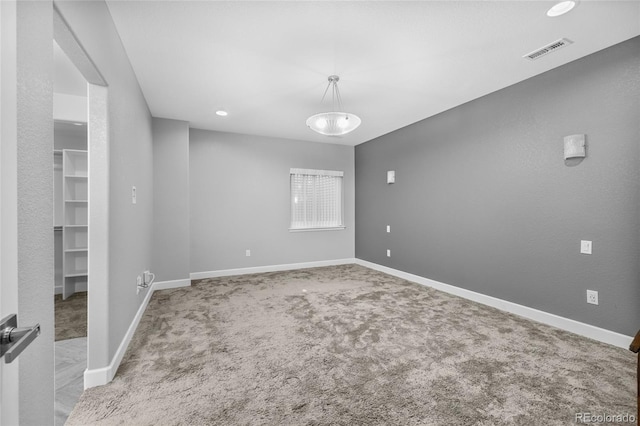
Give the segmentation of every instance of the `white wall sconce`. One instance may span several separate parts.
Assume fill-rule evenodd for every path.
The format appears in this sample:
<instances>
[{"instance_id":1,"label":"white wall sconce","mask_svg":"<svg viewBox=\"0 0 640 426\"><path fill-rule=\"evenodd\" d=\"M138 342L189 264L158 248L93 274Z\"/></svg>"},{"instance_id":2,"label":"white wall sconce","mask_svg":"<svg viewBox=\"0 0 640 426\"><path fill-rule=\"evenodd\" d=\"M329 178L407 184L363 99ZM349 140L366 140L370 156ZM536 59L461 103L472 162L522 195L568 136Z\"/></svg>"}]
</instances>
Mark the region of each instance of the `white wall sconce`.
<instances>
[{"instance_id":1,"label":"white wall sconce","mask_svg":"<svg viewBox=\"0 0 640 426\"><path fill-rule=\"evenodd\" d=\"M564 158L565 160L573 158L582 158L586 157L586 153L585 134L575 134L575 135L564 136Z\"/></svg>"},{"instance_id":2,"label":"white wall sconce","mask_svg":"<svg viewBox=\"0 0 640 426\"><path fill-rule=\"evenodd\" d=\"M395 171L387 171L387 182L388 184L392 184L395 183Z\"/></svg>"}]
</instances>

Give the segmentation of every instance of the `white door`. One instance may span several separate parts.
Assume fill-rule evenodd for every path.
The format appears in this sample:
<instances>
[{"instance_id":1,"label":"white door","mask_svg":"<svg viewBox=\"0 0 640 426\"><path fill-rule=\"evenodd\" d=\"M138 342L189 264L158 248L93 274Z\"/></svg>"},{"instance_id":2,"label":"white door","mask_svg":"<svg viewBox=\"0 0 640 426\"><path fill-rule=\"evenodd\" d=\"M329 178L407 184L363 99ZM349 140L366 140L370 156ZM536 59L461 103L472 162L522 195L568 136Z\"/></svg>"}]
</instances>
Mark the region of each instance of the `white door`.
<instances>
[{"instance_id":1,"label":"white door","mask_svg":"<svg viewBox=\"0 0 640 426\"><path fill-rule=\"evenodd\" d=\"M0 425L4 425L9 426L18 424L19 401L18 394L18 366L19 362L18 360L6 365L3 358L0 362ZM0 300L2 300L0 312L0 317L4 318L10 310L3 307L9 303L6 303L5 295L16 291L3 280L0 283ZM4 265L0 261L0 277L2 277L2 269ZM0 232L0 238L2 237Z\"/></svg>"},{"instance_id":2,"label":"white door","mask_svg":"<svg viewBox=\"0 0 640 426\"><path fill-rule=\"evenodd\" d=\"M17 210L17 160L15 155L17 126L16 105L16 47L16 3L1 1L0 6L0 50L2 57L0 63L0 90L2 94L0 105L0 267L0 320L11 313L17 313ZM6 365L4 359L0 359L0 425L14 425L18 423L19 404L18 391L18 361Z\"/></svg>"},{"instance_id":3,"label":"white door","mask_svg":"<svg viewBox=\"0 0 640 426\"><path fill-rule=\"evenodd\" d=\"M47 91L38 90L49 72L48 57L40 53L51 49L51 33L42 23L51 20L51 4L44 2L20 2L0 0L0 275L0 320L12 314L17 314L16 327L30 326L29 320L53 323L53 298L46 292L35 293L45 280L34 278L34 271L45 277L44 268L48 266L48 240L43 244L39 237L45 235L45 222L53 223L46 214L28 214L47 210L46 185L31 185L26 177L39 175L28 174L30 160L40 158L38 165L45 162L49 128L52 132L51 108L45 103ZM11 352L0 358L0 425L5 426L17 425L20 419L25 424L50 424L53 420L53 341L51 324L47 324L47 339L38 338L28 346L16 341L11 348ZM18 291L28 290L28 300L18 305ZM16 355L23 346L25 350L11 363L5 363L11 356ZM18 191L19 176L29 190ZM18 230L22 233L20 239L20 250L31 255L19 254ZM27 400L31 398L28 406L20 406L20 400ZM18 114L19 107L25 110L30 114ZM41 222L40 228L33 226L37 219ZM36 155L17 155L28 151ZM40 299L45 302L39 305L33 304ZM21 227L17 225L21 210ZM25 79L19 86L18 77ZM37 262L44 263L40 270ZM35 50L38 54L25 54ZM19 126L26 131L18 132ZM36 337L34 332L27 338ZM42 175L48 172L42 169Z\"/></svg>"},{"instance_id":4,"label":"white door","mask_svg":"<svg viewBox=\"0 0 640 426\"><path fill-rule=\"evenodd\" d=\"M12 313L17 313L17 202L17 187L16 130L17 126L16 103L16 47L16 3L1 1L0 6L0 50L2 57L0 63L0 90L2 94L0 105L0 267L0 319ZM4 359L0 359L0 425L14 425L18 423L19 404L18 391L18 361L6 365Z\"/></svg>"}]
</instances>

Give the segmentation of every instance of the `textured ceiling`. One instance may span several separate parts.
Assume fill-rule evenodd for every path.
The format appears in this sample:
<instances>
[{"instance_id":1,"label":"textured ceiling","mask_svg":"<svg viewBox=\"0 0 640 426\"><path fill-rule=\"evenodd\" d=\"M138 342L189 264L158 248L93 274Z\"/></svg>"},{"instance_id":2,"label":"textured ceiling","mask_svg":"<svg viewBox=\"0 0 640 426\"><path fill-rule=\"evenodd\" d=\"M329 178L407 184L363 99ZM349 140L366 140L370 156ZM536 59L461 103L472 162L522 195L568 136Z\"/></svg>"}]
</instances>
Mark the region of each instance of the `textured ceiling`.
<instances>
[{"instance_id":1,"label":"textured ceiling","mask_svg":"<svg viewBox=\"0 0 640 426\"><path fill-rule=\"evenodd\" d=\"M108 0L108 5L153 116L189 121L190 127L291 139L356 145L569 62L640 34L640 1L581 1L571 13L555 18L547 18L546 11L555 2L541 1L342 1L330 2L212 1L126 1ZM310 115L330 109L330 105L319 103L330 74L339 74L344 109L361 117L362 126L350 134L337 139L318 135L306 127L305 120ZM524 54L564 37L575 43L533 62L522 58ZM229 111L229 116L222 118L214 114L220 108Z\"/></svg>"}]
</instances>

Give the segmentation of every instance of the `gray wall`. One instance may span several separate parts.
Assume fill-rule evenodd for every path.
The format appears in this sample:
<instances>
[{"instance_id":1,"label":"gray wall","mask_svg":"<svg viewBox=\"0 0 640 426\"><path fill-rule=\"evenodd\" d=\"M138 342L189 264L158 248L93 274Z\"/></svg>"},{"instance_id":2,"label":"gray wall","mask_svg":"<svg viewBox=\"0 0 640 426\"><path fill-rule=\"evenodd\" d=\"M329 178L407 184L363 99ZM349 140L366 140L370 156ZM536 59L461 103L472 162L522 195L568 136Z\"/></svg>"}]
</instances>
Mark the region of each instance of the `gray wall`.
<instances>
[{"instance_id":1,"label":"gray wall","mask_svg":"<svg viewBox=\"0 0 640 426\"><path fill-rule=\"evenodd\" d=\"M153 266L152 270L156 275L156 281L166 281L182 279L188 279L190 270L189 218L189 130L187 122L174 120L153 118L153 127L154 224L153 243Z\"/></svg>"},{"instance_id":2,"label":"gray wall","mask_svg":"<svg viewBox=\"0 0 640 426\"><path fill-rule=\"evenodd\" d=\"M190 129L191 272L200 272L249 267L348 258L354 257L354 147L270 138ZM291 167L345 171L345 231L290 232L289 171ZM245 257L245 249L251 249L251 257Z\"/></svg>"},{"instance_id":3,"label":"gray wall","mask_svg":"<svg viewBox=\"0 0 640 426\"><path fill-rule=\"evenodd\" d=\"M20 425L52 424L54 391L53 328L54 322L52 290L53 286L54 254L52 225L53 221L53 181L52 177L53 123L53 107L52 84L53 74L52 51L53 23L51 2L17 2L17 147L18 235L18 321L21 326L41 324L41 334L19 357ZM3 140L3 144L12 142Z\"/></svg>"},{"instance_id":4,"label":"gray wall","mask_svg":"<svg viewBox=\"0 0 640 426\"><path fill-rule=\"evenodd\" d=\"M92 365L91 368L106 367L115 353L144 297L145 293L136 294L136 277L151 267L153 220L153 169L152 120L149 110L116 29L107 6L103 1L80 2L72 1L56 1L59 10L108 84L109 156L110 163L109 254L110 261L108 298L109 322L108 339L105 339L106 349L90 344L90 358L101 359L100 365ZM137 187L137 205L131 202L131 186Z\"/></svg>"},{"instance_id":5,"label":"gray wall","mask_svg":"<svg viewBox=\"0 0 640 426\"><path fill-rule=\"evenodd\" d=\"M632 336L640 323L640 290L639 233L640 51L640 38L633 39L445 112L356 147L356 257L376 263ZM588 157L578 164L565 164L563 157L563 136L578 133L587 133ZM599 291L600 306L586 305L586 288ZM579 254L580 239L593 240L593 256ZM396 170L396 184L386 185L386 170ZM385 249L391 249L392 257L387 259ZM384 232L387 224L391 225L391 234Z\"/></svg>"}]
</instances>

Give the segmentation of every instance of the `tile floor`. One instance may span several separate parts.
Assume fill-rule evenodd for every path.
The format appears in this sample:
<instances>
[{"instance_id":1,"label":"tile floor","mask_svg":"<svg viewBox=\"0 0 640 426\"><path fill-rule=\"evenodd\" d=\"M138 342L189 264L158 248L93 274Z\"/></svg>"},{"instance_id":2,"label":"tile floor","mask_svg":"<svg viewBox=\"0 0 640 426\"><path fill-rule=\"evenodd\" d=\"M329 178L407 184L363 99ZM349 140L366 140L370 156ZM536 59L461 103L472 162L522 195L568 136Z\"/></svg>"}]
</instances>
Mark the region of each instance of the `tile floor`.
<instances>
[{"instance_id":1,"label":"tile floor","mask_svg":"<svg viewBox=\"0 0 640 426\"><path fill-rule=\"evenodd\" d=\"M55 343L55 426L62 426L64 424L83 391L83 375L86 368L87 356L87 337L57 341Z\"/></svg>"}]
</instances>

